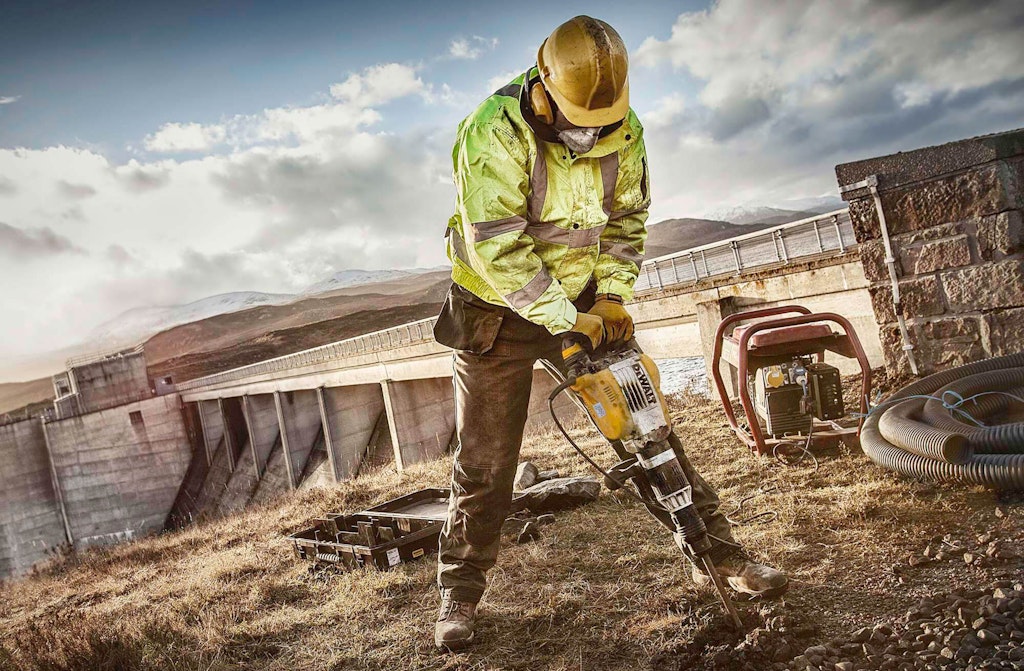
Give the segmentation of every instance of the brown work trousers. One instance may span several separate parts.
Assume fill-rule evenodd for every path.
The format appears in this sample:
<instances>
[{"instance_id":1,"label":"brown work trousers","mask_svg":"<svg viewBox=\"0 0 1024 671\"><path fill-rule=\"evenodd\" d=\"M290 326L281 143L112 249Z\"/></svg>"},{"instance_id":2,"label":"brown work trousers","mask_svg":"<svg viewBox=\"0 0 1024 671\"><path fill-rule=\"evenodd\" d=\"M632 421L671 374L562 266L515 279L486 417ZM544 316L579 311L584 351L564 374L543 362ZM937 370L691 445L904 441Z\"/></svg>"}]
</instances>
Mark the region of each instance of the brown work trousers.
<instances>
[{"instance_id":1,"label":"brown work trousers","mask_svg":"<svg viewBox=\"0 0 1024 671\"><path fill-rule=\"evenodd\" d=\"M454 348L454 376L458 446L455 453L448 515L439 540L438 587L451 590L454 600L478 603L486 587L485 573L494 566L499 549L501 527L512 506L513 486L528 410L535 362L545 359L557 368L563 369L559 336L552 336L545 328L525 320L510 309L491 305L456 284L452 286L435 328L435 336L439 343ZM719 509L718 495L693 468L676 439L671 441L692 487L692 497L711 534L728 542L713 539L712 559L716 563L736 550L729 523ZM594 290L592 285L575 302L579 309L588 310L594 302ZM650 511L671 530L673 524L662 511Z\"/></svg>"}]
</instances>

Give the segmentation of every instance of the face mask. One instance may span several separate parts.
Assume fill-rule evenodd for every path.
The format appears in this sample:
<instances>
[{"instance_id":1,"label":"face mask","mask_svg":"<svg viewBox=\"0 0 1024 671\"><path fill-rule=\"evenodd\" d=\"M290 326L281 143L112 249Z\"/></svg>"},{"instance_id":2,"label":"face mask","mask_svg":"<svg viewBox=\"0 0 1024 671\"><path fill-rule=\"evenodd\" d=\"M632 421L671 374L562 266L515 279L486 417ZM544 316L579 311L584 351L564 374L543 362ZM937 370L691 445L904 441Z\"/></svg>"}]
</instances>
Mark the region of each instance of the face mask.
<instances>
[{"instance_id":1,"label":"face mask","mask_svg":"<svg viewBox=\"0 0 1024 671\"><path fill-rule=\"evenodd\" d=\"M593 128L575 128L557 131L557 136L560 142L564 144L569 150L577 154L582 154L588 152L593 149L599 139L599 135L601 127Z\"/></svg>"}]
</instances>

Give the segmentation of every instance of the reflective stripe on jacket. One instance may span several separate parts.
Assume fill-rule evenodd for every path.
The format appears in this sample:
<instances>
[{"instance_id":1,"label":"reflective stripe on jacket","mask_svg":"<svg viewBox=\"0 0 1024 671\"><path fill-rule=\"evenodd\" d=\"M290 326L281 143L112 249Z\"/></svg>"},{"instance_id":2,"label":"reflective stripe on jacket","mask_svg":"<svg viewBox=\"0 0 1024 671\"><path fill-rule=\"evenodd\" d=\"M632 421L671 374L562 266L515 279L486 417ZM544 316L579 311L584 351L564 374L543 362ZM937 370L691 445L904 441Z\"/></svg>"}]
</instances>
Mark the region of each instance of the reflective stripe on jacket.
<instances>
[{"instance_id":1,"label":"reflective stripe on jacket","mask_svg":"<svg viewBox=\"0 0 1024 671\"><path fill-rule=\"evenodd\" d=\"M619 127L605 129L594 149L576 156L552 136L550 128L536 121L528 104L527 85L538 76L535 68L494 93L460 124L453 152L454 181L457 189L456 211L448 223L448 255L453 265L452 280L489 303L509 306L528 320L543 325L554 335L569 330L576 321L576 311L571 302L594 277L598 293L613 293L629 299L642 261L649 204L649 179L641 125L632 109Z\"/></svg>"}]
</instances>

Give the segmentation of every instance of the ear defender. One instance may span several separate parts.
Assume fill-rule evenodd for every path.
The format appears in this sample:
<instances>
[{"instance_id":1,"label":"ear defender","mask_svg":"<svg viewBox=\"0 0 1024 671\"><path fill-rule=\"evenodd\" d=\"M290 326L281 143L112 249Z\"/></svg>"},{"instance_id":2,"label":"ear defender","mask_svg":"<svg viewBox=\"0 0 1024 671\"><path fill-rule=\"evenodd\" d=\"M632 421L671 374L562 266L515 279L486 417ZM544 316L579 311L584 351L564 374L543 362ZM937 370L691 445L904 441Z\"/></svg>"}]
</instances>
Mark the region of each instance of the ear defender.
<instances>
[{"instance_id":1,"label":"ear defender","mask_svg":"<svg viewBox=\"0 0 1024 671\"><path fill-rule=\"evenodd\" d=\"M554 113L552 107L551 101L542 83L536 82L530 89L530 101L531 107L536 117L542 122L548 125L554 124Z\"/></svg>"}]
</instances>

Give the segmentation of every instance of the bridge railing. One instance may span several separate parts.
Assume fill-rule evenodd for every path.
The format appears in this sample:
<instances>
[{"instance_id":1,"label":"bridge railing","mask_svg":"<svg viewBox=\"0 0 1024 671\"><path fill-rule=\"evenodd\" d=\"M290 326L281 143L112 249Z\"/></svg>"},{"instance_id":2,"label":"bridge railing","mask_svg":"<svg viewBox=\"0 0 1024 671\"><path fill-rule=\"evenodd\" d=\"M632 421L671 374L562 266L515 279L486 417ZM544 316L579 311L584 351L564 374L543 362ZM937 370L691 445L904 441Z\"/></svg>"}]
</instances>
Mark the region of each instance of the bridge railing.
<instances>
[{"instance_id":1,"label":"bridge railing","mask_svg":"<svg viewBox=\"0 0 1024 671\"><path fill-rule=\"evenodd\" d=\"M756 232L736 238L649 260L642 265L636 288L638 295L677 285L693 284L703 279L740 274L755 269L798 262L822 255L844 253L856 243L847 209ZM428 318L333 343L176 384L177 391L186 392L208 386L224 384L256 376L260 376L433 341L432 329L436 318Z\"/></svg>"},{"instance_id":2,"label":"bridge railing","mask_svg":"<svg viewBox=\"0 0 1024 671\"><path fill-rule=\"evenodd\" d=\"M139 344L133 347L122 348L99 352L93 352L69 358L65 361L66 371L74 367L79 367L109 359L136 355L144 352L144 344Z\"/></svg>"},{"instance_id":3,"label":"bridge railing","mask_svg":"<svg viewBox=\"0 0 1024 671\"><path fill-rule=\"evenodd\" d=\"M856 242L848 209L843 209L734 238L648 260L643 264L635 286L635 293L641 294L679 285L691 285L710 278L738 275L755 270L801 262L813 257L846 253Z\"/></svg>"},{"instance_id":4,"label":"bridge railing","mask_svg":"<svg viewBox=\"0 0 1024 671\"><path fill-rule=\"evenodd\" d=\"M427 318L421 320L362 335L310 349L262 361L245 366L176 384L177 392L186 392L207 386L223 384L256 376L265 375L392 349L400 347L433 342L433 325L436 318Z\"/></svg>"}]
</instances>

